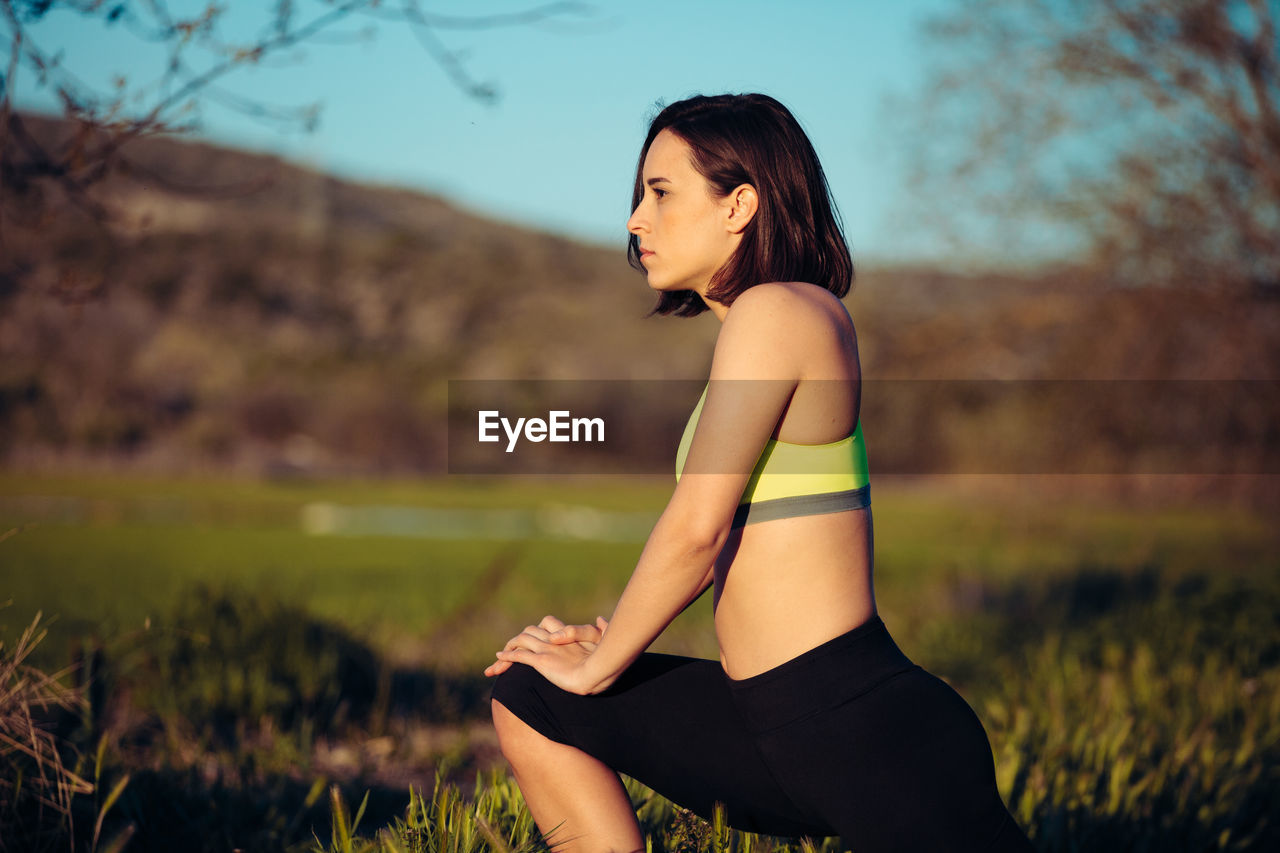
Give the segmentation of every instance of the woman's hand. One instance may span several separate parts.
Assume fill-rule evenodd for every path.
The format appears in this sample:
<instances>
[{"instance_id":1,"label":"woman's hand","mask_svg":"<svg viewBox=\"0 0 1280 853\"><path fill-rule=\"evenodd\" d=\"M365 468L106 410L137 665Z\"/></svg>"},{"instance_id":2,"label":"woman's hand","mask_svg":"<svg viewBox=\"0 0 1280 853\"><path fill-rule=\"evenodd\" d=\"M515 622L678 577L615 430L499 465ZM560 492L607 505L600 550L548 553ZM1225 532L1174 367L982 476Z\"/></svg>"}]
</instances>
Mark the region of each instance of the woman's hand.
<instances>
[{"instance_id":1,"label":"woman's hand","mask_svg":"<svg viewBox=\"0 0 1280 853\"><path fill-rule=\"evenodd\" d=\"M515 662L526 663L533 666L553 683L571 692L585 692L585 685L569 684L575 682L573 669L580 665L594 650L608 626L608 621L598 616L594 625L567 625L549 614L536 626L529 626L520 634L512 638L497 655L499 660L484 670L486 676L495 676L504 672ZM552 655L540 662L531 658L537 655Z\"/></svg>"}]
</instances>

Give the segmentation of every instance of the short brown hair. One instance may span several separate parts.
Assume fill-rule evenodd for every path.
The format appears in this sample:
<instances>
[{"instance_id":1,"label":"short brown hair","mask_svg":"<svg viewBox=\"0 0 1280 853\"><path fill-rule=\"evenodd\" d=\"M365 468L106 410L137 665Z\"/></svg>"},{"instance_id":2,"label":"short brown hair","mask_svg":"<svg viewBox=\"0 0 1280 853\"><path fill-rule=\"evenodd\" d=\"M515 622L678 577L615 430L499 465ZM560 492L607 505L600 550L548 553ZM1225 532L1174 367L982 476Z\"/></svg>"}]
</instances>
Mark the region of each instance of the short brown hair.
<instances>
[{"instance_id":1,"label":"short brown hair","mask_svg":"<svg viewBox=\"0 0 1280 853\"><path fill-rule=\"evenodd\" d=\"M841 298L849 292L854 276L853 263L826 179L811 142L789 110L774 98L760 94L694 96L664 107L652 121L638 160L631 211L637 208L643 197L642 166L655 137L668 129L691 147L692 165L722 198L744 183L754 186L760 204L736 252L713 277L706 297L729 306L746 289L767 281L804 281L822 286ZM695 291L662 292L652 313L694 317L708 307ZM641 270L638 236L632 234L628 244L628 258L632 267Z\"/></svg>"}]
</instances>

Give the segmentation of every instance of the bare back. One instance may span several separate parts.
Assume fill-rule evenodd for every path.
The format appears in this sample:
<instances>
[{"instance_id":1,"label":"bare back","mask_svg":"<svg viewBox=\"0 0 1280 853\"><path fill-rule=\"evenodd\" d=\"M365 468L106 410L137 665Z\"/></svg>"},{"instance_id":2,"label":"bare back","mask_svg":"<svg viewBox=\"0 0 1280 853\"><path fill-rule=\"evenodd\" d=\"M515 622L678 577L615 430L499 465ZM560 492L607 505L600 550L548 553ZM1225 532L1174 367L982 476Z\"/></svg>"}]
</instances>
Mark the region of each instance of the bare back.
<instances>
[{"instance_id":1,"label":"bare back","mask_svg":"<svg viewBox=\"0 0 1280 853\"><path fill-rule=\"evenodd\" d=\"M741 679L763 672L859 625L874 614L872 517L869 508L777 519L734 529L720 553L714 568L715 621L722 665L731 678ZM794 297L787 318L788 330L769 346L795 348L789 353L802 365L801 378L773 436L777 441L803 445L831 443L851 434L857 422L862 384L854 326L842 303L826 291L808 283L768 284L787 289Z\"/></svg>"}]
</instances>

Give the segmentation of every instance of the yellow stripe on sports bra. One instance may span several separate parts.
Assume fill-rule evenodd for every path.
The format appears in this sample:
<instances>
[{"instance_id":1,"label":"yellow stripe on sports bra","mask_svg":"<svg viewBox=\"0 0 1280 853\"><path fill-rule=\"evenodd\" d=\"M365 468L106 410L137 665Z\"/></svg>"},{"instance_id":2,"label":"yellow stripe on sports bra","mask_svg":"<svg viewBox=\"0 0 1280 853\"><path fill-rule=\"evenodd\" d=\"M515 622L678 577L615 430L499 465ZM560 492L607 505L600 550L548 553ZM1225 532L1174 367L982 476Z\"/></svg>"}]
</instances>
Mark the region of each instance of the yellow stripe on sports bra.
<instances>
[{"instance_id":1,"label":"yellow stripe on sports bra","mask_svg":"<svg viewBox=\"0 0 1280 853\"><path fill-rule=\"evenodd\" d=\"M764 448L746 485L734 518L734 527L774 519L836 512L870 506L869 475L866 452L859 421L851 435L832 443L815 445L794 444L770 439ZM680 478L707 393L705 388L689 419L677 451L676 478Z\"/></svg>"}]
</instances>

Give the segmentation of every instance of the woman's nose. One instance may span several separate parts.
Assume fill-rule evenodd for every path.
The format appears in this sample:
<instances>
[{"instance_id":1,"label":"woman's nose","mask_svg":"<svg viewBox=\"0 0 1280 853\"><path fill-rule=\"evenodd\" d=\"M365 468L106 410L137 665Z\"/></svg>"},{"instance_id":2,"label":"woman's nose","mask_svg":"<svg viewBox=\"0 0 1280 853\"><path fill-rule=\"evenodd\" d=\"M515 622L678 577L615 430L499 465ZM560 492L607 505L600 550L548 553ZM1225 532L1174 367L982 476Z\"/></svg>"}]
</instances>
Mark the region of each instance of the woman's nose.
<instances>
[{"instance_id":1,"label":"woman's nose","mask_svg":"<svg viewBox=\"0 0 1280 853\"><path fill-rule=\"evenodd\" d=\"M642 207L637 207L627 221L626 227L629 233L638 235L640 231L648 226L641 214Z\"/></svg>"}]
</instances>

